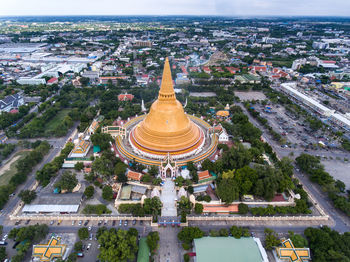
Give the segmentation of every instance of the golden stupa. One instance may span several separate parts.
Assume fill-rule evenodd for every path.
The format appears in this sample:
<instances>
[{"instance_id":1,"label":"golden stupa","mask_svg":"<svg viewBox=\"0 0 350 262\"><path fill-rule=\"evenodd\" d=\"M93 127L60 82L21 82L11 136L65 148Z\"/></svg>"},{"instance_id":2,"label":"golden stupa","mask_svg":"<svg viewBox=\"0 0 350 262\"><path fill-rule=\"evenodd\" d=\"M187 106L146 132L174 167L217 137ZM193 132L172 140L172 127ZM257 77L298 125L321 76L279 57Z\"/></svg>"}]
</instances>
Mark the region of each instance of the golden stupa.
<instances>
[{"instance_id":1,"label":"golden stupa","mask_svg":"<svg viewBox=\"0 0 350 262\"><path fill-rule=\"evenodd\" d=\"M159 92L158 98L152 105L150 111L143 121L136 125L132 131L130 137L133 144L141 150L153 154L164 154L168 153L175 154L182 154L195 149L199 146L202 141L204 136L202 130L193 122L189 118L185 113L181 104L176 98L174 90L170 67L168 59L166 57L163 73L160 91Z\"/></svg>"}]
</instances>

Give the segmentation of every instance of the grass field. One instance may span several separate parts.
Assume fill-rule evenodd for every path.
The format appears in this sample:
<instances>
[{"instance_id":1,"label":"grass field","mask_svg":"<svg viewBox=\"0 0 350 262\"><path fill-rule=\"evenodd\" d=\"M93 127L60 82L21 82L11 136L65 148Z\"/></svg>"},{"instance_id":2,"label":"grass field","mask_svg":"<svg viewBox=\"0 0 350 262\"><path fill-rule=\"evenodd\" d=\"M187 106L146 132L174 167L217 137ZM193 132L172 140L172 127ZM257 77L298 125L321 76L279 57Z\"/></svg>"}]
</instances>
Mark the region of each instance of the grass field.
<instances>
[{"instance_id":1,"label":"grass field","mask_svg":"<svg viewBox=\"0 0 350 262\"><path fill-rule=\"evenodd\" d=\"M12 161L11 160L2 166L0 170L1 170L0 175L0 185L7 185L11 178L11 177L15 175L17 171L16 165L19 160L22 159L30 153L30 151L22 151L17 153L13 156L12 160L14 159L16 160Z\"/></svg>"},{"instance_id":2,"label":"grass field","mask_svg":"<svg viewBox=\"0 0 350 262\"><path fill-rule=\"evenodd\" d=\"M67 116L71 109L64 109L60 111L59 111L55 117L48 122L45 126L45 132L46 134L50 134L54 133L55 130L59 128L62 122L65 117L66 116Z\"/></svg>"}]
</instances>

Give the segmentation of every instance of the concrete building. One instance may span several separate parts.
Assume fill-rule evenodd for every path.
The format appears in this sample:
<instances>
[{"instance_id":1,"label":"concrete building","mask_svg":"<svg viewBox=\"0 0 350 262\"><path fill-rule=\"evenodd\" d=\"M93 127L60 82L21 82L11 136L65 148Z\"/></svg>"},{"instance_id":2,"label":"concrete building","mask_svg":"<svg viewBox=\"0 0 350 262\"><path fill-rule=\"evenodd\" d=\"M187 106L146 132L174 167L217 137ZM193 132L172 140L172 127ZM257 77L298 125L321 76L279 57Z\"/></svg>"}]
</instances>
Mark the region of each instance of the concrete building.
<instances>
[{"instance_id":1,"label":"concrete building","mask_svg":"<svg viewBox=\"0 0 350 262\"><path fill-rule=\"evenodd\" d=\"M330 117L335 111L324 106L314 99L300 92L296 89L296 84L294 83L285 83L280 85L280 87L283 92L293 97L312 109L321 115L326 117Z\"/></svg>"},{"instance_id":2,"label":"concrete building","mask_svg":"<svg viewBox=\"0 0 350 262\"><path fill-rule=\"evenodd\" d=\"M24 100L22 96L17 93L17 94L6 96L4 99L0 100L0 112L9 112L13 109L17 109L24 104Z\"/></svg>"}]
</instances>

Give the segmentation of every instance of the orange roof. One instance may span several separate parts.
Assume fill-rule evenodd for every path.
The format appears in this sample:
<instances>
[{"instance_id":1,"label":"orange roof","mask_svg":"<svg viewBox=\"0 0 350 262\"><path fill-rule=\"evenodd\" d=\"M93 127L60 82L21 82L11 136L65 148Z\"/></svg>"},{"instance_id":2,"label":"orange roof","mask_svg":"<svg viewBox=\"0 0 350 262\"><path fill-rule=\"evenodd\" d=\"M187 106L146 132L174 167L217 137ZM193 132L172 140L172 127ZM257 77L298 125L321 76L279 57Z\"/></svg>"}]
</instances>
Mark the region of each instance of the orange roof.
<instances>
[{"instance_id":1,"label":"orange roof","mask_svg":"<svg viewBox=\"0 0 350 262\"><path fill-rule=\"evenodd\" d=\"M135 180L140 181L143 175L143 174L137 172L131 171L129 169L127 176L127 178L131 180Z\"/></svg>"},{"instance_id":2,"label":"orange roof","mask_svg":"<svg viewBox=\"0 0 350 262\"><path fill-rule=\"evenodd\" d=\"M203 205L203 213L225 213L234 212L238 212L238 204L232 204L227 206L221 205Z\"/></svg>"},{"instance_id":3,"label":"orange roof","mask_svg":"<svg viewBox=\"0 0 350 262\"><path fill-rule=\"evenodd\" d=\"M198 174L198 178L199 182L201 180L207 179L211 177L211 175L208 170L204 170L206 171L199 172Z\"/></svg>"},{"instance_id":4,"label":"orange roof","mask_svg":"<svg viewBox=\"0 0 350 262\"><path fill-rule=\"evenodd\" d=\"M216 115L218 116L225 117L229 116L229 112L224 110L221 110L217 112Z\"/></svg>"}]
</instances>

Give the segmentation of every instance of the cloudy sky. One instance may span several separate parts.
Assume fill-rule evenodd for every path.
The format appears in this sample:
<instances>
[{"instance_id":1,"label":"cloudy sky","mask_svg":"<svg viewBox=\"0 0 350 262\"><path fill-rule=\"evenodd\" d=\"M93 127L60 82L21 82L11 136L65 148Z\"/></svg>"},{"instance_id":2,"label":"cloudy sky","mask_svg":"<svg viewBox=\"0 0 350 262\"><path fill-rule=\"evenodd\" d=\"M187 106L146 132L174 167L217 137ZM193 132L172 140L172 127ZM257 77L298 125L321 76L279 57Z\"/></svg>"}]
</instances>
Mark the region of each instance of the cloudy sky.
<instances>
[{"instance_id":1,"label":"cloudy sky","mask_svg":"<svg viewBox=\"0 0 350 262\"><path fill-rule=\"evenodd\" d=\"M19 15L217 15L240 16L265 15L310 15L315 16L319 15L324 16L350 16L350 0L0 0L0 16Z\"/></svg>"}]
</instances>

